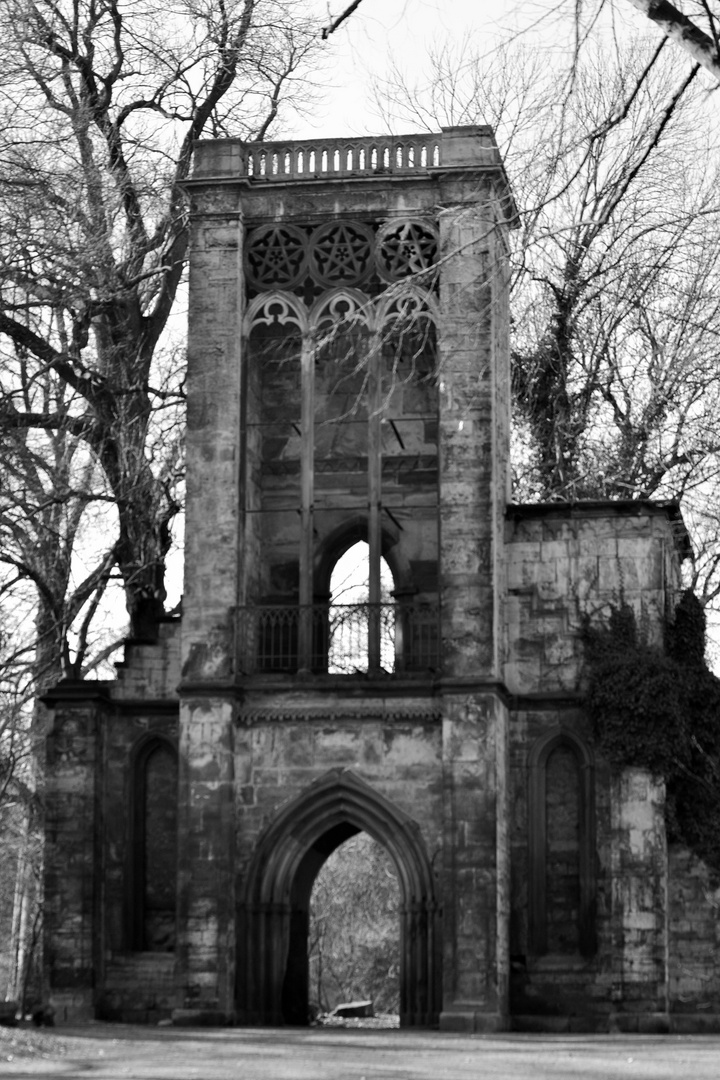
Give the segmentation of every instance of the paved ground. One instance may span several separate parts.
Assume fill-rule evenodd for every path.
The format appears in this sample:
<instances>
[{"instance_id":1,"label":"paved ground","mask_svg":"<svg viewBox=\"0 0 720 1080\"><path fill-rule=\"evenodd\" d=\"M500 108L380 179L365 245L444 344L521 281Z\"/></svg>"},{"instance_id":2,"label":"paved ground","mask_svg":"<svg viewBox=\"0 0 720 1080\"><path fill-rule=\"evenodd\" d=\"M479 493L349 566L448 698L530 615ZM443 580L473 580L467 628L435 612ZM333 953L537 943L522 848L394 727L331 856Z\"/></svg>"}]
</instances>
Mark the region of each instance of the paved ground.
<instances>
[{"instance_id":1,"label":"paved ground","mask_svg":"<svg viewBox=\"0 0 720 1080\"><path fill-rule=\"evenodd\" d=\"M643 1078L647 1080L720 1080L720 1037L531 1036L517 1035L465 1037L427 1032L420 1034L402 1031L354 1031L338 1029L251 1029L197 1030L93 1024L86 1027L42 1032L0 1029L0 1078L57 1077L66 1080L269 1080L548 1080L613 1080L617 1078Z\"/></svg>"}]
</instances>

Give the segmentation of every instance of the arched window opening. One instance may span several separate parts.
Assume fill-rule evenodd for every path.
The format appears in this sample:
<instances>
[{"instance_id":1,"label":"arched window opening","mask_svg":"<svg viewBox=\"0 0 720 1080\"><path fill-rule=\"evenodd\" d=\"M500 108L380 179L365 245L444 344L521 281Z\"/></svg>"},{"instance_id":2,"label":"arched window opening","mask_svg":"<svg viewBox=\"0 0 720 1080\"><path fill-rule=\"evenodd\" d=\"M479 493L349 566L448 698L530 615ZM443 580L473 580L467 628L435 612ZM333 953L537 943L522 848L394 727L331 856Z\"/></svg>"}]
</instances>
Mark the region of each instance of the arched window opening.
<instances>
[{"instance_id":1,"label":"arched window opening","mask_svg":"<svg viewBox=\"0 0 720 1080\"><path fill-rule=\"evenodd\" d=\"M592 956L597 949L595 923L596 913L594 792L592 757L581 739L565 730L555 729L540 739L530 751L528 805L529 873L528 949L531 955Z\"/></svg>"},{"instance_id":2,"label":"arched window opening","mask_svg":"<svg viewBox=\"0 0 720 1080\"><path fill-rule=\"evenodd\" d=\"M437 561L437 368L433 296L407 283L375 305L346 281L364 275L372 238L364 227L354 225L345 233L325 237L317 246L318 272L336 286L308 309L286 290L301 265L277 263L277 248L290 241L293 258L306 251L302 235L264 226L255 236L246 269L261 292L251 300L245 321L249 362L243 369L243 432L240 474L245 564L254 570L243 577L237 640L242 672L321 674L429 673L439 670L440 645ZM338 534L349 520L367 543L361 563L369 568L357 597L340 596L327 577ZM420 269L429 269L437 246L433 232L404 225L385 238L391 255L402 239ZM407 520L411 521L412 561L400 546L405 563L392 598L393 582L381 556L388 548L388 527L401 537ZM410 272L401 258L400 268L386 271L401 280Z\"/></svg>"},{"instance_id":3,"label":"arched window opening","mask_svg":"<svg viewBox=\"0 0 720 1080\"><path fill-rule=\"evenodd\" d=\"M546 833L545 871L546 885L547 949L549 953L571 954L577 951L579 946L580 874L580 788L577 756L569 746L561 743L551 752L546 764L546 791L545 795Z\"/></svg>"},{"instance_id":4,"label":"arched window opening","mask_svg":"<svg viewBox=\"0 0 720 1080\"><path fill-rule=\"evenodd\" d=\"M177 794L178 776L177 757L173 748L163 738L152 742L145 753L140 754L136 763L135 846L134 949L159 952L172 951L175 946L177 864Z\"/></svg>"},{"instance_id":5,"label":"arched window opening","mask_svg":"<svg viewBox=\"0 0 720 1080\"><path fill-rule=\"evenodd\" d=\"M371 654L371 639L374 629L379 639L379 667L391 673L395 666L395 610L392 594L394 584L391 571L384 558L380 558L380 604L370 604L370 576L369 545L363 540L350 547L336 563L330 582L331 594L328 631L328 672L332 674L345 674L368 670L374 666Z\"/></svg>"},{"instance_id":6,"label":"arched window opening","mask_svg":"<svg viewBox=\"0 0 720 1080\"><path fill-rule=\"evenodd\" d=\"M312 1015L327 1015L341 1003L370 1001L375 1018L382 1017L388 1026L399 1026L400 932L400 888L394 864L383 846L366 833L360 832L336 848L318 872L311 892L308 943L309 1004Z\"/></svg>"},{"instance_id":7,"label":"arched window opening","mask_svg":"<svg viewBox=\"0 0 720 1080\"><path fill-rule=\"evenodd\" d=\"M302 456L302 332L296 312L283 299L271 297L257 311L248 338L249 363L247 373L244 455L245 459L243 500L246 519L246 543L249 550L273 550L273 562L261 565L264 573L253 578L248 599L282 603L296 597L298 585L298 550L300 530L296 504L284 502L279 498L290 478L300 475Z\"/></svg>"}]
</instances>

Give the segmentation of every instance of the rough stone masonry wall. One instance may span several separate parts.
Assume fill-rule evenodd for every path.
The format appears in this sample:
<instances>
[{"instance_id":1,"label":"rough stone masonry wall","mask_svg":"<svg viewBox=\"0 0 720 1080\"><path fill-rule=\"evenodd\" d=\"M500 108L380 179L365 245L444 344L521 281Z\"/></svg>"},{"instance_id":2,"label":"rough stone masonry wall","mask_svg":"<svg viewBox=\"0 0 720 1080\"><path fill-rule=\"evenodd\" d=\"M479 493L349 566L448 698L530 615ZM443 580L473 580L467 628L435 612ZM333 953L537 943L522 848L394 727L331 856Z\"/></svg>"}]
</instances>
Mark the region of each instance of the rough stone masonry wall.
<instances>
[{"instance_id":1,"label":"rough stone masonry wall","mask_svg":"<svg viewBox=\"0 0 720 1080\"><path fill-rule=\"evenodd\" d=\"M602 762L595 761L593 822L594 836L595 951L590 955L581 954L579 937L575 938L574 948L559 948L549 932L547 954L540 956L534 954L530 935L529 910L531 891L540 884L532 877L529 846L529 826L531 817L547 810L529 803L529 751L544 738L561 729L569 730L587 745L591 745L589 725L578 707L539 701L534 705L530 702L512 713L510 781L512 793L510 823L512 878L512 906L510 951L512 966L510 1003L514 1027L524 1030L607 1030L612 1004L612 956L611 805L609 775ZM578 802L579 786L564 803ZM549 825L549 843L553 839Z\"/></svg>"},{"instance_id":2,"label":"rough stone masonry wall","mask_svg":"<svg viewBox=\"0 0 720 1080\"><path fill-rule=\"evenodd\" d=\"M137 857L141 808L137 804L142 782L139 773L142 749L158 737L178 748L178 709L177 690L180 680L180 619L174 618L160 621L157 641L151 643L127 642L124 661L118 666L118 680L108 688L116 708L108 708L103 719L99 755L102 783L100 826L102 833L102 942L103 966L96 976L98 1017L129 1022L157 1022L181 1004L177 986L175 953L143 953L137 922L141 917Z\"/></svg>"},{"instance_id":3,"label":"rough stone masonry wall","mask_svg":"<svg viewBox=\"0 0 720 1080\"><path fill-rule=\"evenodd\" d=\"M706 864L685 848L671 844L669 855L669 986L671 1029L676 1032L720 1032L720 890L716 876L711 875Z\"/></svg>"},{"instance_id":4,"label":"rough stone masonry wall","mask_svg":"<svg viewBox=\"0 0 720 1080\"><path fill-rule=\"evenodd\" d=\"M47 778L45 792L45 908L44 912L45 968L52 1002L58 1023L89 1020L94 1017L94 989L96 973L101 956L97 901L95 891L97 844L97 803L99 790L98 733L103 710L102 693L89 688L83 700L56 703L52 727L47 740Z\"/></svg>"},{"instance_id":5,"label":"rough stone masonry wall","mask_svg":"<svg viewBox=\"0 0 720 1080\"><path fill-rule=\"evenodd\" d=\"M180 681L180 640L181 618L168 616L158 622L158 640L151 642L136 642L131 639L126 642L123 661L116 664L117 680L112 686L111 693L113 700L149 701L177 700L177 692Z\"/></svg>"},{"instance_id":6,"label":"rough stone masonry wall","mask_svg":"<svg viewBox=\"0 0 720 1080\"><path fill-rule=\"evenodd\" d=\"M286 717L273 722L257 719L241 720L235 739L236 764L237 860L239 878L243 876L262 830L272 821L284 804L293 800L332 768L349 768L418 823L431 862L436 857L441 843L442 798L441 729L437 719L418 719L392 715L392 705L386 717L380 700L374 714L371 702L363 703L363 718L352 717L346 698L323 701L324 718L308 719L301 713L292 721L286 703L281 703L279 712ZM412 702L403 702L403 712L412 713ZM253 716L252 698L246 705L247 715ZM423 702L418 702L418 712L427 711ZM264 697L263 709L271 703Z\"/></svg>"},{"instance_id":7,"label":"rough stone masonry wall","mask_svg":"<svg viewBox=\"0 0 720 1080\"><path fill-rule=\"evenodd\" d=\"M603 503L593 509L574 506L509 507L506 526L507 556L506 643L505 682L512 693L523 694L576 691L580 685L582 654L579 632L583 616L600 619L622 601L629 603L652 640L659 640L668 603L680 586L672 532L665 512L648 504Z\"/></svg>"},{"instance_id":8,"label":"rough stone masonry wall","mask_svg":"<svg viewBox=\"0 0 720 1080\"><path fill-rule=\"evenodd\" d=\"M506 494L507 370L510 362L501 336L494 340L495 316L503 310L506 297L500 266L505 266L502 239L498 234L497 207L490 189L478 186L465 195L465 204L443 211L439 218L441 254L439 359L440 421L440 551L444 688L443 751L444 775L444 933L445 939L443 1028L469 1030L498 1027L506 1023L508 980L509 863L507 848L507 709L494 690L500 674L499 598L504 558L502 524L497 511Z\"/></svg>"},{"instance_id":9,"label":"rough stone masonry wall","mask_svg":"<svg viewBox=\"0 0 720 1080\"><path fill-rule=\"evenodd\" d=\"M605 1027L611 1022L624 1029L652 1028L667 1005L665 841L661 798L647 776L628 776L611 782L609 770L593 750L590 728L577 703L582 677L582 650L579 631L584 614L599 619L623 599L632 605L651 638L657 641L668 601L677 587L677 564L670 524L663 510L647 506L609 504L592 507L509 508L507 529L508 593L506 608L506 683L518 697L511 724L513 807L513 1011L528 1026L563 1029ZM578 738L593 762L593 841L596 951L589 955L567 949L534 956L528 928L529 891L536 887L528 860L528 839L532 817L546 809L528 804L530 758L542 740L564 731Z\"/></svg>"},{"instance_id":10,"label":"rough stone masonry wall","mask_svg":"<svg viewBox=\"0 0 720 1080\"><path fill-rule=\"evenodd\" d=\"M188 359L187 498L184 613L182 630L183 684L181 689L179 767L178 963L184 979L184 1004L222 1022L232 1014L234 989L234 922L235 916L233 854L233 693L229 687L236 670L235 613L239 599L238 556L242 504L239 498L239 437L242 409L242 219L238 189L214 186L193 193Z\"/></svg>"}]
</instances>

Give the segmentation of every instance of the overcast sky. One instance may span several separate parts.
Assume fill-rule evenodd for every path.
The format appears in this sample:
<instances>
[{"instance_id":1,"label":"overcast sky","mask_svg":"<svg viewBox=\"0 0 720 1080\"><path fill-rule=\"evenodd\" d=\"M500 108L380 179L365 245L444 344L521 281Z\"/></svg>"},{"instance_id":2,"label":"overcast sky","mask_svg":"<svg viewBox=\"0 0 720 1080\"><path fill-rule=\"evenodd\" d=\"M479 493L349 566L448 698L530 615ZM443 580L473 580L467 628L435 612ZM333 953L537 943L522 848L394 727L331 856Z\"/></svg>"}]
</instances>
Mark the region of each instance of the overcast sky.
<instances>
[{"instance_id":1,"label":"overcast sky","mask_svg":"<svg viewBox=\"0 0 720 1080\"><path fill-rule=\"evenodd\" d=\"M333 36L333 47L328 53L327 79L330 87L326 103L311 116L298 120L286 133L297 138L311 138L318 134L332 136L380 134L388 129L373 102L375 88L393 62L421 82L430 51L448 42L458 50L470 43L473 49L488 53L501 42L521 33L525 44L547 52L549 62L560 63L572 41L574 0L362 0L358 9ZM653 33L647 21L625 0L614 0L601 21L609 38L619 21L624 33L627 27ZM351 0L332 0L331 9L335 16ZM326 2L317 0L322 19L327 14Z\"/></svg>"}]
</instances>

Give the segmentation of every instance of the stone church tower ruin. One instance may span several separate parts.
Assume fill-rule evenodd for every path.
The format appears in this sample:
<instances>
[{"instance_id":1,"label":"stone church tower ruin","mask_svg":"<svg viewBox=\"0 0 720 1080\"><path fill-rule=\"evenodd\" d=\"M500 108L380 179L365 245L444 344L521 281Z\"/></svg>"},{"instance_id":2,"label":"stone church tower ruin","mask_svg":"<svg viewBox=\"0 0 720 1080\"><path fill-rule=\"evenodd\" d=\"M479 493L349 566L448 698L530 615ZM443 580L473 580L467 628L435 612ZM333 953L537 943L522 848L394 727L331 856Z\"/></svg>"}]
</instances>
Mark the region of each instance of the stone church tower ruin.
<instances>
[{"instance_id":1,"label":"stone church tower ruin","mask_svg":"<svg viewBox=\"0 0 720 1080\"><path fill-rule=\"evenodd\" d=\"M401 1024L458 1030L689 1030L720 1009L720 970L700 954L711 933L704 868L682 852L672 862L665 839L661 790L644 774L613 776L596 754L582 709L580 621L623 595L657 627L677 587L683 537L676 507L646 503L512 505L509 484L510 387L507 246L515 209L492 133L482 126L397 138L258 144L227 140L201 142L189 191L192 201L188 381L186 572L182 617L160 621L154 641L129 641L115 682L61 683L48 697L55 719L48 739L46 961L49 990L59 1021L93 1016L126 1020L258 1024L305 1023L308 1009L307 929L310 892L319 868L338 844L364 830L388 849L401 883ZM360 542L367 571L367 592L339 595L334 573L341 557Z\"/></svg>"}]
</instances>

